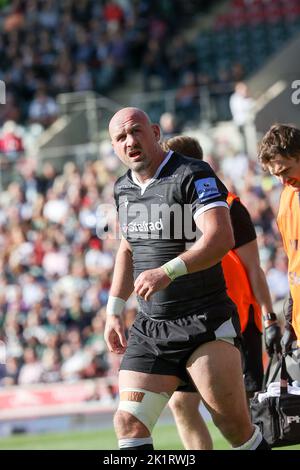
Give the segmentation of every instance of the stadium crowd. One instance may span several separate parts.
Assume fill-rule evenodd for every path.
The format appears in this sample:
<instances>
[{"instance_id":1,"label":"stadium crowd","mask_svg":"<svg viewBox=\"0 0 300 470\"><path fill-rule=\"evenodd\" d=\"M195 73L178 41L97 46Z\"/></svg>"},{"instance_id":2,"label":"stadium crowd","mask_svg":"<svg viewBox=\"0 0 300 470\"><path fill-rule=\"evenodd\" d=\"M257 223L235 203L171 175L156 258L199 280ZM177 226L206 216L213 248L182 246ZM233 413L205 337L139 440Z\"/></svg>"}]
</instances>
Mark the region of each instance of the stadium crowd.
<instances>
[{"instance_id":1,"label":"stadium crowd","mask_svg":"<svg viewBox=\"0 0 300 470\"><path fill-rule=\"evenodd\" d=\"M1 225L1 330L4 331L8 357L6 377L1 379L2 384L47 382L101 376L109 369L103 337L103 308L106 304L115 247L106 242L102 242L96 237L95 228L96 212L100 202L110 198L108 192L112 186L108 184L110 176L99 162L86 164L81 175L72 163L65 165L63 174L57 175L49 164L44 167L42 175L37 176L29 160L24 159L19 165L20 181L13 181L1 195L0 211Z\"/></svg>"},{"instance_id":2,"label":"stadium crowd","mask_svg":"<svg viewBox=\"0 0 300 470\"><path fill-rule=\"evenodd\" d=\"M1 33L0 38L1 66L0 79L7 84L7 105L1 108L0 125L7 120L38 122L47 128L55 119L59 111L54 97L62 92L94 90L104 94L123 81L125 75L136 67L141 67L145 91L151 88L151 77L154 75L164 82L164 87L170 87L180 81L184 74L195 66L195 58L191 51L188 55L185 42L179 34L186 21L198 9L207 5L207 1L200 2L172 0L157 1L149 0L67 0L58 2L53 0L13 0L0 8Z\"/></svg>"},{"instance_id":3,"label":"stadium crowd","mask_svg":"<svg viewBox=\"0 0 300 470\"><path fill-rule=\"evenodd\" d=\"M2 0L0 4L0 22L1 26L0 43L1 62L0 79L5 82L7 89L6 106L0 108L0 125L7 121L38 123L47 128L60 113L55 98L59 93L94 90L105 95L137 71L141 73L143 91L172 89L176 91L176 111L182 119L199 120L201 85L208 90L211 102L211 116L213 120L230 119L229 98L234 88L234 82L242 80L265 61L265 59L300 29L300 11L299 0L283 1L232 1L231 12L216 18L211 31L199 33L197 37L190 39L181 33L184 27L192 28L193 20L212 6L213 2L189 0L182 2L178 0L67 0L59 2L55 0L14 0L10 2Z\"/></svg>"}]
</instances>

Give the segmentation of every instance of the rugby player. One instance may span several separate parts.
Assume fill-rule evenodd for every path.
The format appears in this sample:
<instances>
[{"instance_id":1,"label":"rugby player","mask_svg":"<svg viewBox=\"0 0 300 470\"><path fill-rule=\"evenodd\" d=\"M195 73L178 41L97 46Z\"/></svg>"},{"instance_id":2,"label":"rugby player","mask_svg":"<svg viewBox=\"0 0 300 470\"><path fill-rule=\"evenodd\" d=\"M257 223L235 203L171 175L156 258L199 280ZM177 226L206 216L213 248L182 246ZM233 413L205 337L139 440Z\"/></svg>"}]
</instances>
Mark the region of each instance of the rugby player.
<instances>
[{"instance_id":1,"label":"rugby player","mask_svg":"<svg viewBox=\"0 0 300 470\"><path fill-rule=\"evenodd\" d=\"M281 351L280 342L281 334L276 315L273 312L272 303L265 275L261 268L255 230L248 211L235 194L228 193L227 200L230 210L230 214L235 240L235 247L221 260L227 288L227 293L236 305L238 310L243 338L242 343L242 352L244 379L246 391L249 398L257 391L261 390L263 378L262 345L261 337L262 331L262 318L263 314L266 349L270 356ZM177 390L171 397L169 405L173 413L180 437L186 449L195 450L211 450L213 444L207 427L199 411L200 397L192 383ZM180 135L164 141L162 146L166 151L171 150L176 151L184 155L203 160L203 150L196 138Z\"/></svg>"},{"instance_id":2,"label":"rugby player","mask_svg":"<svg viewBox=\"0 0 300 470\"><path fill-rule=\"evenodd\" d=\"M105 337L109 350L124 355L121 363L119 377L120 403L114 418L114 423L120 449L153 449L151 434L153 427L172 394L181 383L187 383L191 377L212 415L214 422L233 447L240 450L256 450L269 449L258 428L250 423L243 380L240 353L236 346L239 341L239 322L236 307L227 295L223 273L220 261L235 244L226 200L227 190L206 162L190 159L174 152L164 152L160 145L160 129L142 110L135 108L123 108L112 117L108 128L115 153L129 169L115 184L115 196L122 236L116 259L113 279L107 306ZM137 296L140 310L131 328L127 345L121 314L126 300L134 289ZM189 221L196 224L203 235L186 250L186 245L190 244Z\"/></svg>"}]
</instances>

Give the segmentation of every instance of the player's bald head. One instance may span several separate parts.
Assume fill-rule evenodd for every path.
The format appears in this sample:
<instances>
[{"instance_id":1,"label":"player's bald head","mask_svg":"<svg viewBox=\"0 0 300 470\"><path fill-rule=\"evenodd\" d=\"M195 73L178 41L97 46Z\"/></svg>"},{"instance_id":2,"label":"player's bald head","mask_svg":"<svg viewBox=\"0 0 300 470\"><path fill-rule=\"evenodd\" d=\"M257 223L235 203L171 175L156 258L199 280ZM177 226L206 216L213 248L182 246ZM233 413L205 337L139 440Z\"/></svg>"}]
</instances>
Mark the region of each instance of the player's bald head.
<instances>
[{"instance_id":1,"label":"player's bald head","mask_svg":"<svg viewBox=\"0 0 300 470\"><path fill-rule=\"evenodd\" d=\"M142 110L138 108L134 107L126 107L116 112L111 119L109 123L109 132L111 136L113 131L113 130L121 126L125 123L131 120L134 120L138 122L146 124L151 125L151 122L147 114Z\"/></svg>"},{"instance_id":2,"label":"player's bald head","mask_svg":"<svg viewBox=\"0 0 300 470\"><path fill-rule=\"evenodd\" d=\"M145 180L153 176L157 168L164 158L164 152L159 144L160 138L160 129L158 124L151 123L149 116L145 112L138 108L132 107L126 107L115 113L109 124L109 131L112 145L116 154L124 164Z\"/></svg>"}]
</instances>

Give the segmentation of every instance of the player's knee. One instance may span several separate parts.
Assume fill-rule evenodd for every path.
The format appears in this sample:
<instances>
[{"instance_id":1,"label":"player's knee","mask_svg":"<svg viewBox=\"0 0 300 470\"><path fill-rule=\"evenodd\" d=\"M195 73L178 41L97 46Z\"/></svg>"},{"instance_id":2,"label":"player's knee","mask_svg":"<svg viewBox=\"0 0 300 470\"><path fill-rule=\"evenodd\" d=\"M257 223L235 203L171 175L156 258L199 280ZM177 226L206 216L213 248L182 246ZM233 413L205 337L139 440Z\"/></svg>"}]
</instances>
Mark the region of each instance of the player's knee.
<instances>
[{"instance_id":1,"label":"player's knee","mask_svg":"<svg viewBox=\"0 0 300 470\"><path fill-rule=\"evenodd\" d=\"M187 394L187 393L183 394L176 391L172 396L169 401L169 406L172 412L176 417L193 416L198 413L199 410L200 398L198 394L191 393Z\"/></svg>"},{"instance_id":2,"label":"player's knee","mask_svg":"<svg viewBox=\"0 0 300 470\"><path fill-rule=\"evenodd\" d=\"M126 437L142 437L149 436L149 431L144 424L139 421L135 416L128 412L123 411L118 409L114 416L114 425L116 433L119 438Z\"/></svg>"},{"instance_id":3,"label":"player's knee","mask_svg":"<svg viewBox=\"0 0 300 470\"><path fill-rule=\"evenodd\" d=\"M183 398L174 393L170 399L168 404L173 414L177 416L180 416L186 413L187 404L186 403L183 399Z\"/></svg>"},{"instance_id":4,"label":"player's knee","mask_svg":"<svg viewBox=\"0 0 300 470\"><path fill-rule=\"evenodd\" d=\"M149 436L156 422L169 399L169 395L166 393L157 393L142 389L134 388L125 388L120 391L120 400L118 410L115 416L115 428L118 435L127 436ZM116 430L122 431L121 433Z\"/></svg>"},{"instance_id":5,"label":"player's knee","mask_svg":"<svg viewBox=\"0 0 300 470\"><path fill-rule=\"evenodd\" d=\"M173 413L177 413L181 411L182 409L182 403L183 401L180 396L178 396L176 392L171 396L171 397L168 403L169 407Z\"/></svg>"}]
</instances>

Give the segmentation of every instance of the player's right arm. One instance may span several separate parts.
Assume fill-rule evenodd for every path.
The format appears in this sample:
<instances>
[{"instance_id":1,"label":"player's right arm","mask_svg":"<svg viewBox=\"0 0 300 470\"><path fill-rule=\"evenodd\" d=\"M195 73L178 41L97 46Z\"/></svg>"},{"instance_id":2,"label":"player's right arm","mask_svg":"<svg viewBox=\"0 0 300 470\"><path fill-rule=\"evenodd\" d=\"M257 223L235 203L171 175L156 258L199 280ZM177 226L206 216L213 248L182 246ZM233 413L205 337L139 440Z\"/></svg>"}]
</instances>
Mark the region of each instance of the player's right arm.
<instances>
[{"instance_id":1,"label":"player's right arm","mask_svg":"<svg viewBox=\"0 0 300 470\"><path fill-rule=\"evenodd\" d=\"M122 313L126 301L134 290L133 273L132 253L130 245L126 239L122 238L116 257L113 277L106 314L106 322L104 335L109 351L119 354L123 354L126 348L127 344Z\"/></svg>"},{"instance_id":2,"label":"player's right arm","mask_svg":"<svg viewBox=\"0 0 300 470\"><path fill-rule=\"evenodd\" d=\"M219 263L227 252L235 246L228 205L226 201L228 191L206 162L195 161L188 167L181 183L180 192L177 196L183 208L186 204L191 209L194 220L202 235L189 249L160 267L142 272L135 281L135 293L148 301L154 293L166 288L178 276L207 269Z\"/></svg>"}]
</instances>

